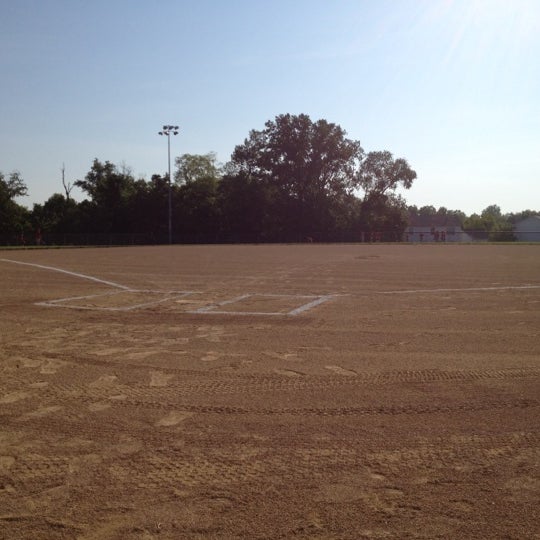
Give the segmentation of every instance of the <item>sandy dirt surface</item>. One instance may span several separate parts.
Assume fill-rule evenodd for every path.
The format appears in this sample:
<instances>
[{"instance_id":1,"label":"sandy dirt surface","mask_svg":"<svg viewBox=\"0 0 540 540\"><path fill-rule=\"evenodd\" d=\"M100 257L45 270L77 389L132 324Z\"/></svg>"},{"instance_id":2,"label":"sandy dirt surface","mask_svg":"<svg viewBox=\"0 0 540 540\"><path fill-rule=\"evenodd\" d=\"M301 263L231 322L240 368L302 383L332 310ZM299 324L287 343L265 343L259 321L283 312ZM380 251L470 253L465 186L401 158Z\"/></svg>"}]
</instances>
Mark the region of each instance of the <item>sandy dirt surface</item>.
<instances>
[{"instance_id":1,"label":"sandy dirt surface","mask_svg":"<svg viewBox=\"0 0 540 540\"><path fill-rule=\"evenodd\" d=\"M241 538L394 539L540 539L540 246L362 245L284 245L280 246L191 246L15 251L0 251L0 539L237 539Z\"/></svg>"}]
</instances>

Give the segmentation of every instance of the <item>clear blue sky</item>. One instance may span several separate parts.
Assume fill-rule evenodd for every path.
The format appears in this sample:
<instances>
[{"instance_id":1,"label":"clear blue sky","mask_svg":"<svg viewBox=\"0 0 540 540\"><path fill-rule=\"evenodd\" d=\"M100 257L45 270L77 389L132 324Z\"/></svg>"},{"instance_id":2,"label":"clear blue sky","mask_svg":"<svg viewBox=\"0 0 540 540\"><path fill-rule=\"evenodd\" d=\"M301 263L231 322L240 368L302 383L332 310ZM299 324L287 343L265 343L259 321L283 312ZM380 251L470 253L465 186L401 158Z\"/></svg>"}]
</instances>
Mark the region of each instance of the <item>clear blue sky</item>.
<instances>
[{"instance_id":1,"label":"clear blue sky","mask_svg":"<svg viewBox=\"0 0 540 540\"><path fill-rule=\"evenodd\" d=\"M20 170L29 188L29 196L19 200L23 204L42 203L55 192L62 192L61 167L64 162L68 182L84 177L95 158L129 166L138 177L167 171L166 139L156 134L163 124L180 124L180 134L172 140L172 154L216 152L221 163L228 161L235 145L242 143L252 129L263 129L264 122L282 113L303 113L339 124L368 151L386 149L407 160L419 175L412 189L404 193L409 204L443 206L472 213L496 203L506 212L540 208L540 0L87 0L0 0L0 171Z\"/></svg>"}]
</instances>

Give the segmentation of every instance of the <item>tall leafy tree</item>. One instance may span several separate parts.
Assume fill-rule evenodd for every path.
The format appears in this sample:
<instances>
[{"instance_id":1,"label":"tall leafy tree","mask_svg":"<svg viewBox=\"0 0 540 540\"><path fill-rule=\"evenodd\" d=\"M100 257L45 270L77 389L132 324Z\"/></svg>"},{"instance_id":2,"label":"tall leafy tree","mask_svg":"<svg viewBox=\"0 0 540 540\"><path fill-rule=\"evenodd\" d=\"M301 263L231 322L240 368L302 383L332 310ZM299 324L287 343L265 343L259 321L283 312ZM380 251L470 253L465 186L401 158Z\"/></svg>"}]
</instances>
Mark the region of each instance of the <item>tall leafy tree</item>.
<instances>
[{"instance_id":1,"label":"tall leafy tree","mask_svg":"<svg viewBox=\"0 0 540 540\"><path fill-rule=\"evenodd\" d=\"M363 151L359 142L347 138L346 133L340 126L321 120L314 122L305 114L295 115L285 114L277 116L274 121L267 121L262 131L252 130L243 144L236 147L232 155L231 168L251 181L263 186L271 208L267 213L271 218L265 227L273 239L299 239L304 235L314 236L333 227L331 208L333 201L353 192L357 184L356 168L363 157Z\"/></svg>"},{"instance_id":2,"label":"tall leafy tree","mask_svg":"<svg viewBox=\"0 0 540 540\"><path fill-rule=\"evenodd\" d=\"M269 233L267 226L268 220L267 213L271 207L268 198L268 192L265 186L251 178L247 173L241 172L235 173L231 171L223 177L218 187L218 204L220 211L220 229L223 236L226 240L234 242L260 242L268 239Z\"/></svg>"},{"instance_id":3,"label":"tall leafy tree","mask_svg":"<svg viewBox=\"0 0 540 540\"><path fill-rule=\"evenodd\" d=\"M376 192L370 194L370 196L362 201L360 215L361 231L368 233L379 233L379 240L388 241L400 241L407 226L408 222L408 217L407 208L404 199L400 196L394 193L385 194Z\"/></svg>"},{"instance_id":4,"label":"tall leafy tree","mask_svg":"<svg viewBox=\"0 0 540 540\"><path fill-rule=\"evenodd\" d=\"M222 173L222 168L217 160L217 156L215 152L208 152L210 153L200 155L198 154L185 154L175 159L176 170L174 176L175 182L181 185L190 183L203 178L208 178L218 180Z\"/></svg>"},{"instance_id":5,"label":"tall leafy tree","mask_svg":"<svg viewBox=\"0 0 540 540\"><path fill-rule=\"evenodd\" d=\"M168 234L168 177L154 174L149 181L141 179L134 182L132 195L128 198L129 204L129 216L130 230L134 232L150 234L156 241L166 241ZM176 186L173 186L173 194L177 191Z\"/></svg>"},{"instance_id":6,"label":"tall leafy tree","mask_svg":"<svg viewBox=\"0 0 540 540\"><path fill-rule=\"evenodd\" d=\"M184 241L195 242L215 242L220 235L219 226L218 189L222 174L222 167L217 160L217 156L213 151L206 154L185 154L175 159L176 169L174 176L176 185L176 195L174 199L174 227L176 236Z\"/></svg>"},{"instance_id":7,"label":"tall leafy tree","mask_svg":"<svg viewBox=\"0 0 540 540\"><path fill-rule=\"evenodd\" d=\"M25 230L29 228L29 214L28 210L16 202L15 198L27 195L27 187L21 175L18 171L11 172L7 177L4 173L0 171L0 233L4 234L15 235L22 238Z\"/></svg>"},{"instance_id":8,"label":"tall leafy tree","mask_svg":"<svg viewBox=\"0 0 540 540\"><path fill-rule=\"evenodd\" d=\"M179 188L175 208L175 228L180 238L190 242L215 242L219 236L219 211L217 203L218 191L218 180L211 177L201 177L183 185Z\"/></svg>"},{"instance_id":9,"label":"tall leafy tree","mask_svg":"<svg viewBox=\"0 0 540 540\"><path fill-rule=\"evenodd\" d=\"M396 191L397 187L401 186L408 190L412 185L417 176L416 172L411 169L407 161L402 158L395 159L390 151L375 151L367 154L361 165L359 173L359 185L364 190L366 200L374 195L378 196L387 194Z\"/></svg>"},{"instance_id":10,"label":"tall leafy tree","mask_svg":"<svg viewBox=\"0 0 540 540\"><path fill-rule=\"evenodd\" d=\"M0 171L0 195L6 200L12 200L16 197L27 195L27 187L19 171L12 171L7 178L4 173Z\"/></svg>"},{"instance_id":11,"label":"tall leafy tree","mask_svg":"<svg viewBox=\"0 0 540 540\"><path fill-rule=\"evenodd\" d=\"M395 159L391 153L385 150L369 152L361 164L358 175L358 182L364 193L361 210L362 229L369 233L375 231L385 234L384 239L391 240L399 240L407 225L408 218L405 203L402 197L396 195L396 191L399 186L409 189L417 175L415 171L411 169L407 161L402 158Z\"/></svg>"},{"instance_id":12,"label":"tall leafy tree","mask_svg":"<svg viewBox=\"0 0 540 540\"><path fill-rule=\"evenodd\" d=\"M103 163L95 159L90 170L83 180L77 180L74 184L89 195L93 204L95 217L95 232L129 232L129 202L135 191L135 180L127 167L120 168L108 161Z\"/></svg>"},{"instance_id":13,"label":"tall leafy tree","mask_svg":"<svg viewBox=\"0 0 540 540\"><path fill-rule=\"evenodd\" d=\"M75 233L79 232L79 215L77 203L71 198L55 192L44 204L34 204L32 214L35 225L41 229L43 233Z\"/></svg>"},{"instance_id":14,"label":"tall leafy tree","mask_svg":"<svg viewBox=\"0 0 540 540\"><path fill-rule=\"evenodd\" d=\"M304 200L322 195L332 195L352 191L356 186L355 167L362 157L363 153L360 143L346 138L346 133L340 126L321 120L314 122L305 114L295 115L286 114L277 116L274 121L267 121L263 131L252 130L243 145L236 146L232 156L232 163L241 170L260 180L273 184L281 194Z\"/></svg>"}]
</instances>

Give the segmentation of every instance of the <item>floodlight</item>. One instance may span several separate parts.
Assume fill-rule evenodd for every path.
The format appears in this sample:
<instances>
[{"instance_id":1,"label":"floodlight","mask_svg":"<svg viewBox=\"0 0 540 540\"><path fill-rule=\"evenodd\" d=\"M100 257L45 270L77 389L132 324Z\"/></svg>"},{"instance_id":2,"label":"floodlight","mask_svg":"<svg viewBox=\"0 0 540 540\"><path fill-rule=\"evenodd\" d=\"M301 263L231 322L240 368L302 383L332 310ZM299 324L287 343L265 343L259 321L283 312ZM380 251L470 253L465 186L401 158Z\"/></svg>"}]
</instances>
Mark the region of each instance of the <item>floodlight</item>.
<instances>
[{"instance_id":1,"label":"floodlight","mask_svg":"<svg viewBox=\"0 0 540 540\"><path fill-rule=\"evenodd\" d=\"M158 132L158 134L163 136L167 136L168 160L168 228L169 244L172 244L172 198L171 185L172 181L171 174L171 167L170 144L170 134L176 135L178 134L179 126L168 125L164 125L162 131Z\"/></svg>"}]
</instances>

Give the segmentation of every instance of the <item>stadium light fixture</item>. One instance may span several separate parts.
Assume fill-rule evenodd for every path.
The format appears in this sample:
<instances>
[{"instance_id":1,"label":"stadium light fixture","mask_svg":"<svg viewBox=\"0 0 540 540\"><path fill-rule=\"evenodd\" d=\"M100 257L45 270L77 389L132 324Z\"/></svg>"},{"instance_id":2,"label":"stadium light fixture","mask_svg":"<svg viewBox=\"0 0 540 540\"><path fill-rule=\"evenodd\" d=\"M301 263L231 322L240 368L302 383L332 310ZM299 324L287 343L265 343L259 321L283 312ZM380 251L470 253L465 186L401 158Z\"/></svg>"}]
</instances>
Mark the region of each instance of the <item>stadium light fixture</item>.
<instances>
[{"instance_id":1,"label":"stadium light fixture","mask_svg":"<svg viewBox=\"0 0 540 540\"><path fill-rule=\"evenodd\" d=\"M172 186L171 169L170 146L170 135L178 135L179 126L168 125L164 125L162 131L157 132L159 135L167 137L168 157L168 240L169 244L172 244Z\"/></svg>"}]
</instances>

